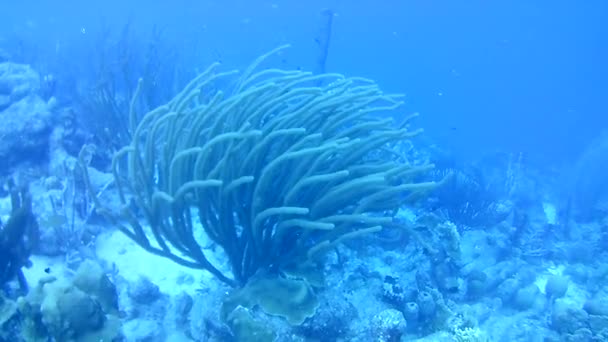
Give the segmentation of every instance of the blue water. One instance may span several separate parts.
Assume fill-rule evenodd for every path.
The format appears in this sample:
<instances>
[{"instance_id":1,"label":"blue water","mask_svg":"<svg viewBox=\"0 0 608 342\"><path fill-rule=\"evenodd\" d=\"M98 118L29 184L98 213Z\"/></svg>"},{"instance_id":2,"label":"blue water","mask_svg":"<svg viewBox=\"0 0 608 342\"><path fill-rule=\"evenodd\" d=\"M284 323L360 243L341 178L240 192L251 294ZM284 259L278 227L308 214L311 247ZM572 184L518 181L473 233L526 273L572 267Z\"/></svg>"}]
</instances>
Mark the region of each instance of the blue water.
<instances>
[{"instance_id":1,"label":"blue water","mask_svg":"<svg viewBox=\"0 0 608 342\"><path fill-rule=\"evenodd\" d=\"M442 146L450 146L455 154L478 156L493 150L523 152L549 163L563 164L573 158L607 126L608 115L604 97L607 91L608 67L604 61L608 59L608 4L599 0L581 2L565 1L514 1L499 3L483 1L452 2L430 1L388 1L380 3L368 1L226 1L179 1L173 3L125 1L83 2L77 1L28 1L2 6L0 30L4 38L21 37L35 52L42 64L62 54L63 60L54 68L75 67L82 63L77 46L92 44L102 25L118 32L129 21L137 31L147 32L155 25L166 31L167 40L174 42L182 49L188 49L188 40L200 40L196 64L205 65L218 58L231 67L243 65L262 52L283 43L293 44L286 58L289 66L311 67L317 53L314 38L318 30L321 10L329 7L336 12L326 70L373 78L387 90L406 93L409 97L407 110L422 113L420 122L432 139ZM64 58L70 53L77 57Z\"/></svg>"},{"instance_id":2,"label":"blue water","mask_svg":"<svg viewBox=\"0 0 608 342\"><path fill-rule=\"evenodd\" d=\"M0 313L10 312L0 324L0 342L19 336L35 312L12 305L18 294L44 292L44 296L26 297L33 307L42 307L36 300L51 297L40 281L47 275L76 282L79 267L112 283L115 307L101 309L99 294L79 288L97 305L87 317L103 316L101 326L80 328L98 333L120 318L125 340L165 341L174 333L193 341L231 341L272 332L285 342L295 335L315 341L444 341L476 331L494 341L608 341L608 297L606 269L608 262L608 85L608 1L598 0L577 1L299 0L220 0L127 1L24 0L0 5L0 70L11 70L13 63L42 78L42 87L15 95L12 73L0 74L0 179L26 179L30 188L5 187L0 193L0 290ZM290 249L326 242L327 217L313 217L314 200L342 186L353 173L335 170L337 151L312 170L340 175L315 192L302 186L294 197L304 209L284 203L285 185L292 172L309 176L296 161L288 160L293 170L274 169L259 193L246 187L260 180L264 162L305 145L276 144L257 159L239 158L229 171L213 175L226 183L240 177L244 191L233 196L209 196L215 202L191 204L203 191L168 189L160 162L142 172L138 163L120 164L112 175L111 154L130 141L126 114L139 77L157 76L156 83L132 103L138 115L170 100L188 81L214 62L221 62L219 70L244 69L259 56L287 43L291 46L270 56L260 68L320 71L371 79L386 93L405 94L405 105L390 114L398 120L419 112L411 127L424 129L410 150L407 144L389 144L362 157L360 162L389 160L393 163L436 164L436 169L405 180L395 176L370 191L351 190L364 198L336 197L316 212L351 215L359 202L401 182L437 181L438 187L409 203L405 191L365 208L365 217L392 216L362 238L335 245L321 262L295 257ZM286 214L270 214L259 221L270 242L283 222L296 228L282 236L284 245L262 244L246 234L266 206L295 210ZM19 213L38 223L42 248L11 248L25 245L28 239L10 240L9 228L19 225ZM242 261L259 246L274 246L281 260ZM163 237L172 246L170 258L152 259L159 253L141 240ZM159 137L174 138L160 122L155 148L123 154L135 158L166 147ZM285 217L307 215L325 225L311 234L304 223L292 223ZM147 226L180 228L196 238L184 242L172 231L152 234ZM37 120L20 127L18 116L38 118L44 116L44 132L36 136ZM207 230L230 222L230 243ZM225 79L202 86L203 91L234 90ZM202 272L197 247L210 259L217 273ZM254 137L284 112L266 115L249 138ZM37 322L59 341L77 332L52 331L50 322ZM100 90L110 90L112 109L95 102ZM208 164L235 162L210 148ZM86 143L99 144L97 154L76 158ZM260 298L282 296L270 311ZM224 144L228 149L249 151L249 144ZM140 224L127 227L123 209ZM190 169L186 168L174 178L189 181ZM145 124L138 142L151 141ZM293 297L304 302L281 312ZM63 315L56 322L76 320L77 315ZM165 206L146 207L161 197ZM356 229L371 228L354 219ZM251 319L258 326L240 326ZM318 128L313 121L301 125ZM150 194L163 190L165 197ZM205 94L195 101L209 101ZM311 275L325 274L322 281Z\"/></svg>"}]
</instances>

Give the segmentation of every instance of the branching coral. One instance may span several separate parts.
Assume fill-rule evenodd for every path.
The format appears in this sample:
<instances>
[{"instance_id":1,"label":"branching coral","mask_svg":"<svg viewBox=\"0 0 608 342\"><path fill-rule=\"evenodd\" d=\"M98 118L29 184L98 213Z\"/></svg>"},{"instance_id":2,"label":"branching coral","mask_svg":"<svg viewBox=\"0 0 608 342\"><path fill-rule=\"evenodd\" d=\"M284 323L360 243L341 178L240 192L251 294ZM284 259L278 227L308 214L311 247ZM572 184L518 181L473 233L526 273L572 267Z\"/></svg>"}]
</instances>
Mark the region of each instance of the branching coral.
<instances>
[{"instance_id":1,"label":"branching coral","mask_svg":"<svg viewBox=\"0 0 608 342\"><path fill-rule=\"evenodd\" d=\"M279 269L303 263L346 239L377 231L392 222L391 211L434 186L434 182L419 182L418 176L433 165L415 165L390 147L398 142L418 135L422 130L408 130L409 117L398 126L389 118L382 118L379 113L395 110L401 105L400 96L384 94L374 82L360 78L348 78L335 74L314 75L308 72L271 69L259 70L259 65L278 49L258 59L234 80L233 86L226 92L213 89L216 80L232 79L238 72L216 72L218 65L213 65L190 83L170 102L146 114L139 123L132 122L133 141L118 152L113 160L113 173L125 208L122 213L129 223L126 227L110 211L104 211L130 237L150 252L164 256L186 266L206 269L228 284L243 284L260 269ZM223 273L210 262L195 235L199 222L207 235L226 252L232 266L232 276ZM128 205L130 197L145 217L150 229L143 226Z\"/></svg>"}]
</instances>

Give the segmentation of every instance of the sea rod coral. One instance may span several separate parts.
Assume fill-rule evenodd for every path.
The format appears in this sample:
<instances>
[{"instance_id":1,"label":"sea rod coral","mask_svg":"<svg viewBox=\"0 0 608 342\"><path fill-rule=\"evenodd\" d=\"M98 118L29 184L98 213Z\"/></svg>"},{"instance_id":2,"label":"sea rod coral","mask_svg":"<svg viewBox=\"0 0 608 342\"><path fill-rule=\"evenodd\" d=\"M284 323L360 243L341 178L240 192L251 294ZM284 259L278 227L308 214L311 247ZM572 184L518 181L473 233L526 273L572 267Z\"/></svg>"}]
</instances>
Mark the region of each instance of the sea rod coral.
<instances>
[{"instance_id":1,"label":"sea rod coral","mask_svg":"<svg viewBox=\"0 0 608 342\"><path fill-rule=\"evenodd\" d=\"M262 62L286 47L281 47L258 58L245 71L218 72L216 63L194 79L168 103L149 112L138 123L131 114L132 142L114 155L113 174L124 207L116 213L97 202L97 207L131 238L148 251L168 258L183 265L207 270L229 285L242 285L260 270L279 270L304 264L346 239L375 232L393 223L392 215L399 206L417 199L436 184L419 180L433 165L413 163L393 147L400 142L420 134L421 130L409 130L410 116L400 124L380 114L392 112L402 105L401 96L384 94L373 81L361 78L348 78L338 74L314 74L307 72L260 68ZM201 230L223 250L230 261L231 275L211 263L199 239ZM228 89L216 90L217 80L233 84ZM86 166L87 149L83 149L81 159Z\"/></svg>"}]
</instances>

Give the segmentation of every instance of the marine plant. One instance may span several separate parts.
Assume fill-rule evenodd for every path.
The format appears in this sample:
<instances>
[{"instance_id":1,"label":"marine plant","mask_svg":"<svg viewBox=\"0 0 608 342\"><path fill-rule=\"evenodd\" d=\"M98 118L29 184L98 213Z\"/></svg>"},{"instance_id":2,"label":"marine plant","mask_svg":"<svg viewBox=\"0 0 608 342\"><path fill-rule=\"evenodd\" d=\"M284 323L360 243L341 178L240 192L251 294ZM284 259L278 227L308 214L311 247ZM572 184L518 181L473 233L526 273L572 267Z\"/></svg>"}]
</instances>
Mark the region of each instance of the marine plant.
<instances>
[{"instance_id":1,"label":"marine plant","mask_svg":"<svg viewBox=\"0 0 608 342\"><path fill-rule=\"evenodd\" d=\"M362 78L350 78L337 74L314 74L310 72L259 68L264 61L286 47L281 47L257 59L244 71L217 72L218 65L214 64L193 80L169 102L147 113L138 121L132 105L130 127L133 141L114 155L112 171L123 207L117 213L97 202L98 209L131 238L148 251L189 267L205 269L227 284L241 286L260 271L292 270L309 264L324 252L347 239L376 232L391 224L397 207L416 200L436 183L419 179L433 165L413 163L392 148L395 144L418 135L423 131L408 128L413 115L396 124L393 119L378 114L394 111L402 105L401 96L383 93L373 81ZM202 245L201 232L222 248L230 263L230 273L213 263ZM219 80L233 84L227 89L219 90L212 86ZM83 149L81 156L84 173L90 149Z\"/></svg>"},{"instance_id":2,"label":"marine plant","mask_svg":"<svg viewBox=\"0 0 608 342\"><path fill-rule=\"evenodd\" d=\"M3 226L0 221L0 288L8 282L16 279L19 283L20 289L23 293L28 291L28 285L22 271L22 268L32 266L29 258L33 250L37 247L39 238L39 230L37 220L32 211L32 198L27 186L17 186L12 180L8 182L8 186L11 196L11 204L12 208L10 217Z\"/></svg>"},{"instance_id":3,"label":"marine plant","mask_svg":"<svg viewBox=\"0 0 608 342\"><path fill-rule=\"evenodd\" d=\"M79 116L82 124L91 135L89 140L100 148L96 158L96 165L109 167L112 154L132 140L128 117L130 101L133 97L138 80L137 75L142 75L143 82L140 86L140 95L137 99L138 112L142 113L167 101L171 98L170 94L177 85L183 85L187 79L182 81L178 68L177 49L169 46L162 29L154 27L148 37L137 34L131 22L127 22L117 33L111 25L103 25L96 37L87 57L84 69L70 76L74 79L73 90L69 92L75 96L72 100L76 111L85 114ZM168 64L176 65L176 69L168 70L161 66ZM82 81L83 74L87 76L83 86L78 84Z\"/></svg>"}]
</instances>

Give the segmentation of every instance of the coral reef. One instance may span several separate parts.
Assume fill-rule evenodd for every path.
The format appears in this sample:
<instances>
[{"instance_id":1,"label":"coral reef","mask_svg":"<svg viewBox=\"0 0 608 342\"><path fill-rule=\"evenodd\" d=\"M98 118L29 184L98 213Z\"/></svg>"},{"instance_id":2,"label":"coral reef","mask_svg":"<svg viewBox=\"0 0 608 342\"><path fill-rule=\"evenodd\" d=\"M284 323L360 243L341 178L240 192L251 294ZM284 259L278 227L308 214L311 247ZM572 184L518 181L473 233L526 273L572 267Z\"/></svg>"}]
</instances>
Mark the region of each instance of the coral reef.
<instances>
[{"instance_id":1,"label":"coral reef","mask_svg":"<svg viewBox=\"0 0 608 342\"><path fill-rule=\"evenodd\" d=\"M5 174L13 169L18 165L25 162L36 162L47 159L48 143L52 126L52 119L50 107L38 94L40 87L40 77L30 66L6 62L0 64L0 119L3 123L0 127L0 174Z\"/></svg>"},{"instance_id":2,"label":"coral reef","mask_svg":"<svg viewBox=\"0 0 608 342\"><path fill-rule=\"evenodd\" d=\"M409 120L395 126L392 119L379 119L372 114L397 109L400 105L399 96L384 95L372 81L335 75L312 75L306 72L271 69L257 71L258 66L274 51L254 62L237 80L233 90L209 92L210 83L234 73L216 73L214 65L196 78L169 103L146 114L139 124L132 119L133 142L115 155L113 172L124 206L132 200L144 215L150 230L143 226L133 212L123 211L121 215L103 211L124 232L148 251L171 259L186 266L205 269L229 284L244 284L259 270L280 270L310 262L322 252L347 239L378 231L392 222L392 216L383 215L436 186L434 182L420 182L417 177L433 165L414 165L397 153L386 151L385 147L421 133L408 129ZM231 264L231 277L211 262L196 238L199 221L208 237L223 249ZM321 87L309 85L320 79L331 80L329 85ZM131 224L124 227L117 219L122 216ZM192 208L198 209L198 218L192 217ZM87 159L85 150L81 160Z\"/></svg>"},{"instance_id":3,"label":"coral reef","mask_svg":"<svg viewBox=\"0 0 608 342\"><path fill-rule=\"evenodd\" d=\"M409 129L411 116L398 124L385 117L400 109L402 97L384 93L373 81L333 74L313 74L297 70L264 69L265 63L283 53L280 49L258 59L242 72L222 72L215 64L173 97L174 83L162 85L159 94L152 89L155 83L172 78L159 76L160 55L154 56L139 90L127 89L137 78L135 59L125 59L99 78L103 83L83 85L87 102L56 109L50 98L58 78L39 75L29 66L0 62L0 118L7 122L0 131L0 178L15 170L29 181L29 188L11 185L0 192L0 208L3 223L0 235L0 341L252 341L602 341L608 339L608 293L606 184L602 171L605 164L606 137L601 137L581 157L570 185L565 208L559 206L560 181L552 172L531 164L523 154L499 152L461 167L442 165L436 173L429 172L434 155L409 143L421 131ZM91 161L90 147L83 148L79 165L75 155L87 138L107 157L126 144L116 155L109 175L107 163ZM120 41L119 55L137 49L127 31ZM86 121L94 140L78 132L78 120ZM91 109L91 116L83 119L84 109ZM428 176L446 181L426 182Z\"/></svg>"},{"instance_id":4,"label":"coral reef","mask_svg":"<svg viewBox=\"0 0 608 342\"><path fill-rule=\"evenodd\" d=\"M59 341L111 341L121 335L121 324L117 316L116 295L116 290L98 265L90 261L82 264L73 279L60 279L50 276L41 279L28 295L20 297L15 301L10 301L3 303L3 307L10 305L11 311L3 316L3 327L0 336L12 341L47 341L49 337Z\"/></svg>"}]
</instances>

